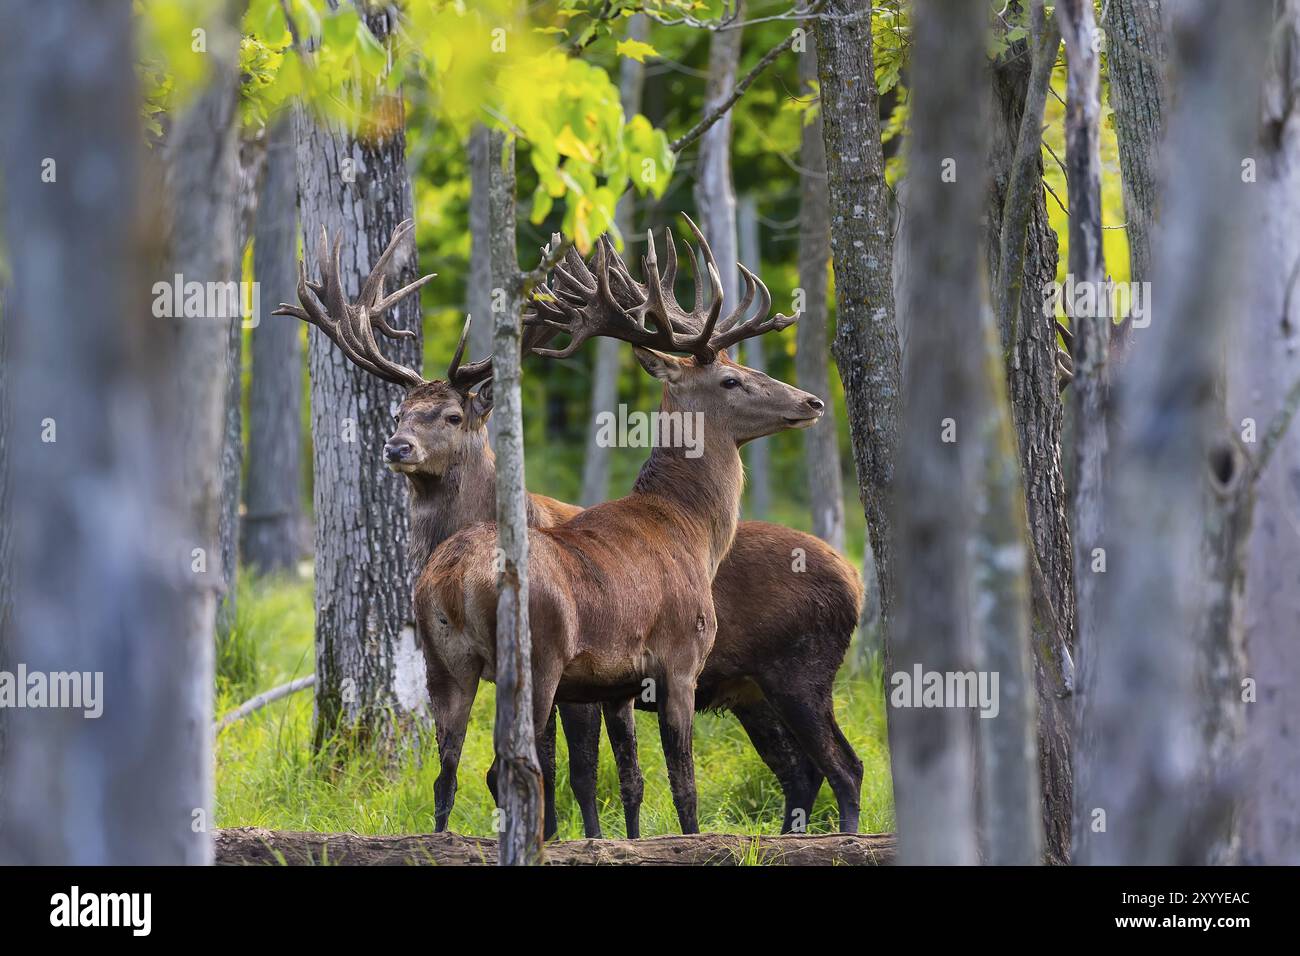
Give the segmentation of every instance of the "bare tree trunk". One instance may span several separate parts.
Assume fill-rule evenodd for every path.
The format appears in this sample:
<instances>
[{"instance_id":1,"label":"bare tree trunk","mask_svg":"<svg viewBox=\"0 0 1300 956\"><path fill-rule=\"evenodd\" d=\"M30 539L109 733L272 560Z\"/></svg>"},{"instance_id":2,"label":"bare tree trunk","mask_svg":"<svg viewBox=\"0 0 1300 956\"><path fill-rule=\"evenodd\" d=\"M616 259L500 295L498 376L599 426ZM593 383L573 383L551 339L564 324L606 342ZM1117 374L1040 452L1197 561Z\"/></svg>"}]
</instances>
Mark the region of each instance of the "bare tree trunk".
<instances>
[{"instance_id":1,"label":"bare tree trunk","mask_svg":"<svg viewBox=\"0 0 1300 956\"><path fill-rule=\"evenodd\" d=\"M816 425L804 431L804 457L809 489L813 532L838 550L844 550L845 520L841 466L828 367L829 360L827 291L830 256L830 215L826 176L826 157L820 108L814 120L802 127L800 187L799 286L804 293L803 316L797 327L796 378L800 387L824 399L828 411ZM817 56L814 37L808 36L809 46L800 58L800 96L811 97L817 78Z\"/></svg>"},{"instance_id":2,"label":"bare tree trunk","mask_svg":"<svg viewBox=\"0 0 1300 956\"><path fill-rule=\"evenodd\" d=\"M1038 716L1038 747L1047 857L1050 862L1068 862L1072 818L1070 652L1074 615L1073 561L1061 451L1063 408L1058 396L1057 339L1054 316L1043 308L1044 293L1057 274L1057 239L1048 219L1042 180L1041 127L1052 69L1060 46L1059 27L1039 0L1031 8L1031 38L1013 43L992 69L993 100L987 247L1005 371L1024 482L1031 544L1030 574L1033 603L1032 636Z\"/></svg>"},{"instance_id":3,"label":"bare tree trunk","mask_svg":"<svg viewBox=\"0 0 1300 956\"><path fill-rule=\"evenodd\" d=\"M866 515L870 543L877 570L886 655L894 605L894 567L889 512L898 435L901 380L899 339L893 315L891 219L885 177L870 31L872 4L851 0L828 0L815 24L831 216L831 237L836 283L837 332L833 349L845 391L860 499Z\"/></svg>"},{"instance_id":4,"label":"bare tree trunk","mask_svg":"<svg viewBox=\"0 0 1300 956\"><path fill-rule=\"evenodd\" d=\"M757 520L765 520L769 517L772 497L769 439L763 438L749 443L746 449L748 469L747 482L749 486L750 516ZM762 275L758 216L753 197L747 196L740 200L738 207L739 259L754 273ZM744 363L757 371L767 372L761 336L745 340L743 353Z\"/></svg>"},{"instance_id":5,"label":"bare tree trunk","mask_svg":"<svg viewBox=\"0 0 1300 956\"><path fill-rule=\"evenodd\" d=\"M608 497L611 450L597 442L598 429L594 425L595 416L602 412L614 412L618 396L618 374L624 350L616 339L600 338L596 340L590 407L591 422L588 427L582 482L581 501L584 508L602 502ZM620 95L625 116L630 117L641 112L645 65L629 57L623 57L620 63ZM616 210L616 224L626 243L634 242L635 218L634 193L627 192L621 197ZM628 21L626 31L628 39L646 41L649 33L649 20L639 13Z\"/></svg>"},{"instance_id":6,"label":"bare tree trunk","mask_svg":"<svg viewBox=\"0 0 1300 956\"><path fill-rule=\"evenodd\" d=\"M1243 155L1257 157L1258 182L1246 188L1259 196L1251 224L1257 236L1248 264L1250 280L1244 328L1237 333L1239 371L1230 377L1229 402L1235 427L1249 419L1259 430L1256 465L1268 465L1258 480L1253 529L1247 549L1245 595L1236 602L1244 611L1245 638L1251 662L1248 672L1228 672L1214 700L1240 707L1245 676L1253 679L1254 702L1246 705L1247 772L1240 778L1248 790L1242 825L1244 860L1249 863L1300 864L1300 817L1295 796L1300 790L1300 714L1294 704L1295 687L1300 680L1300 663L1295 652L1295 635L1300 633L1300 590L1295 579L1300 562L1297 546L1300 524L1300 431L1294 426L1278 435L1270 464L1264 454L1267 440L1300 403L1300 353L1297 349L1297 280L1300 270L1300 136L1300 2L1282 2L1266 78L1262 141Z\"/></svg>"},{"instance_id":7,"label":"bare tree trunk","mask_svg":"<svg viewBox=\"0 0 1300 956\"><path fill-rule=\"evenodd\" d=\"M1074 377L1071 385L1074 452L1071 529L1073 535L1076 612L1076 658L1081 675L1090 672L1098 638L1099 594L1107 561L1103 525L1103 474L1108 442L1106 416L1107 354L1111 324L1108 309L1096 301L1093 308L1080 310L1078 302L1087 289L1098 295L1105 275L1102 248L1099 137L1099 57L1093 43L1097 32L1090 0L1061 0L1056 9L1068 62L1066 136L1070 215L1068 272L1078 290L1075 301L1066 301L1072 335ZM1076 727L1086 734L1089 687L1076 687ZM1082 754L1089 745L1080 738L1076 743L1075 785L1088 791L1080 779L1093 768ZM1079 836L1079 804L1076 798L1074 842Z\"/></svg>"},{"instance_id":8,"label":"bare tree trunk","mask_svg":"<svg viewBox=\"0 0 1300 956\"><path fill-rule=\"evenodd\" d=\"M497 154L491 152L489 128L479 123L472 129L468 144L468 160L471 177L471 194L469 216L471 239L470 269L468 278L466 311L476 319L471 326L469 347L474 359L489 354L493 347L493 305L492 226L489 195L490 191L493 159ZM494 444L497 426L495 415L488 420L489 441Z\"/></svg>"},{"instance_id":9,"label":"bare tree trunk","mask_svg":"<svg viewBox=\"0 0 1300 956\"><path fill-rule=\"evenodd\" d=\"M243 545L244 558L258 573L293 572L302 553L301 460L302 333L297 322L269 315L279 302L295 302L297 274L297 185L294 130L291 117L284 117L268 133L266 164L255 230L254 275L261 296L258 307L259 323L251 332L252 371L249 400L249 441Z\"/></svg>"},{"instance_id":10,"label":"bare tree trunk","mask_svg":"<svg viewBox=\"0 0 1300 956\"><path fill-rule=\"evenodd\" d=\"M496 515L500 565L497 579L496 690L495 750L500 769L498 794L502 813L499 865L531 865L543 862L543 783L536 749L528 607L528 536L520 378L520 328L522 300L516 250L514 148L499 131L490 133L493 160L490 193L492 265L497 288L507 290L508 309L494 312L493 389L497 427ZM495 159L503 154L504 164Z\"/></svg>"},{"instance_id":11,"label":"bare tree trunk","mask_svg":"<svg viewBox=\"0 0 1300 956\"><path fill-rule=\"evenodd\" d=\"M912 52L919 65L912 97L911 281L908 288L908 314L927 318L912 324L910 334L895 508L893 548L897 559L897 617L891 632L889 734L901 863L917 864L973 864L977 862L973 725L970 711L958 706L916 707L908 683L920 683L922 671L950 674L975 670L971 623L972 549L983 413L982 348L954 348L952 344L979 332L981 303L980 220L985 194L984 90L968 80L985 69L985 10L964 0L916 0Z\"/></svg>"},{"instance_id":12,"label":"bare tree trunk","mask_svg":"<svg viewBox=\"0 0 1300 956\"><path fill-rule=\"evenodd\" d=\"M212 84L177 120L169 147L171 183L179 200L171 263L147 277L141 263L163 261L160 248L143 248L140 202L146 199L130 7L72 0L54 15L33 17L21 4L0 7L0 138L6 187L6 224L15 284L10 305L14 415L32 449L13 457L15 605L13 657L32 673L79 672L85 707L25 708L13 710L0 858L5 864L189 864L210 862L212 648L215 596L221 569L215 568L225 326L214 318L150 318L146 289L180 271L192 281L225 281L232 269L235 86L233 12L223 7L224 20L207 23ZM78 68L67 69L68 50L78 50Z\"/></svg>"},{"instance_id":13,"label":"bare tree trunk","mask_svg":"<svg viewBox=\"0 0 1300 956\"><path fill-rule=\"evenodd\" d=\"M1228 7L1211 0L1186 3L1174 35L1180 88L1168 135L1163 206L1154 281L1162 308L1117 381L1114 469L1106 497L1109 570L1098 593L1099 624L1080 667L1081 711L1075 853L1080 862L1095 864L1202 864L1219 849L1232 817L1232 795L1227 788L1206 790L1207 747L1200 718L1198 621L1204 610L1205 573L1200 558L1204 537L1205 479L1218 463L1214 393L1238 284L1255 185L1243 183L1241 160L1253 147L1261 73L1257 53L1268 33L1268 1L1260 0Z\"/></svg>"},{"instance_id":14,"label":"bare tree trunk","mask_svg":"<svg viewBox=\"0 0 1300 956\"><path fill-rule=\"evenodd\" d=\"M422 723L427 708L423 656L415 641L406 485L385 469L380 452L404 391L357 368L317 329L309 332L313 445L316 578L316 746L321 746L336 733L388 740L413 721ZM400 96L393 96L391 133L378 138L360 138L330 122L315 119L299 108L296 117L297 164L304 249L314 251L324 226L331 237L342 236L341 282L350 299L359 293L361 284L399 223L411 217L412 203ZM416 337L386 344L388 356L415 369L421 366L421 324L418 298L410 297L395 306L395 326L416 332ZM395 258L392 288L417 278L414 240ZM387 11L365 16L372 32L383 43L391 27Z\"/></svg>"},{"instance_id":15,"label":"bare tree trunk","mask_svg":"<svg viewBox=\"0 0 1300 956\"><path fill-rule=\"evenodd\" d=\"M1114 111L1130 253L1130 280L1137 282L1151 279L1152 237L1157 215L1157 168L1166 101L1164 68L1167 56L1162 0L1109 0L1105 25L1108 35L1110 98Z\"/></svg>"},{"instance_id":16,"label":"bare tree trunk","mask_svg":"<svg viewBox=\"0 0 1300 956\"><path fill-rule=\"evenodd\" d=\"M0 671L11 671L11 649L13 641L13 517L11 505L11 460L10 435L12 427L11 402L11 382L12 374L8 329L11 322L10 307L11 294L7 285L0 283ZM8 710L0 710L0 832L4 827L4 817L6 778L5 754L9 714Z\"/></svg>"}]
</instances>

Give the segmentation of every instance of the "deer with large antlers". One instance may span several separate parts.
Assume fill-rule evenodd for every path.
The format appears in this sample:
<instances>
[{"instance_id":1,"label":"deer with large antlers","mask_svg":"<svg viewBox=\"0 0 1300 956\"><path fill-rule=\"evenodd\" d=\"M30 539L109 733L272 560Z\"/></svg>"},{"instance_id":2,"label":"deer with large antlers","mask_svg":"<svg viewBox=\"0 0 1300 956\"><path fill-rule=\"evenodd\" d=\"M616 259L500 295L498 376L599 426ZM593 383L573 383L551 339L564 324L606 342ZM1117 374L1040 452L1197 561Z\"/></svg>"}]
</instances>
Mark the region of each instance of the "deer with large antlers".
<instances>
[{"instance_id":1,"label":"deer with large antlers","mask_svg":"<svg viewBox=\"0 0 1300 956\"><path fill-rule=\"evenodd\" d=\"M857 620L862 593L855 568L817 538L791 529L759 522L740 522L734 543L713 584L719 634L698 683L696 706L732 709L785 793L784 833L806 819L823 776L829 777L840 808L840 829L856 831L862 767L834 720L830 689ZM336 272L323 240L320 249L321 283L309 283L303 265L298 290L303 307L283 306L279 311L318 325L358 366L410 390L397 416L398 426L383 451L391 469L407 476L411 494L412 548L418 567L454 531L494 517L494 462L484 425L490 412L490 360L463 364L464 333L444 381L427 381L411 370L387 361L377 349L362 351L348 343L373 343L374 335L363 326L376 314L373 307L348 306L337 290ZM600 706L561 702L559 712L569 743L570 775L587 836L600 836L596 791ZM638 836L642 789L630 701L605 704L605 715L618 768L629 836ZM546 528L572 518L581 508L535 494L529 496L529 525ZM554 835L554 720L549 720L539 746L547 793L546 833ZM596 289L595 279L572 251L556 289L569 297ZM609 249L615 295L630 302L645 296ZM407 227L404 223L365 284L375 305L382 301L382 270ZM534 325L525 330L525 349L544 341L550 334ZM794 554L807 564L801 574L791 573ZM405 334L382 325L379 332L392 338ZM663 285L671 287L675 249ZM333 303L332 310L321 307L318 295ZM433 276L403 290L409 294Z\"/></svg>"},{"instance_id":2,"label":"deer with large antlers","mask_svg":"<svg viewBox=\"0 0 1300 956\"><path fill-rule=\"evenodd\" d=\"M711 583L734 538L743 479L739 447L747 441L817 421L825 407L821 399L731 361L723 349L744 339L790 326L797 317L767 316L770 297L760 281L746 270L747 296L733 312L722 319L722 288L708 245L691 222L705 257L711 294L708 308L698 274L694 311L684 312L660 275L652 241L647 258L645 296L629 308L619 303L612 286L621 276L602 243L595 254L594 288L558 265L563 283L540 299L528 324L570 335L565 349L533 348L535 354L564 358L591 336L607 336L631 343L642 367L663 383L662 413L699 416L704 425L702 452L695 458L679 447L656 446L629 496L584 510L561 526L529 529L529 560L534 720L543 729L555 700L625 701L640 692L646 679L653 681L670 785L682 832L698 832L692 739L696 685L718 631ZM435 788L436 827L444 830L453 804L458 757L479 679L495 674L496 529L484 523L456 533L434 552L416 584L416 614L424 642L442 766ZM747 315L760 288L760 309Z\"/></svg>"}]
</instances>

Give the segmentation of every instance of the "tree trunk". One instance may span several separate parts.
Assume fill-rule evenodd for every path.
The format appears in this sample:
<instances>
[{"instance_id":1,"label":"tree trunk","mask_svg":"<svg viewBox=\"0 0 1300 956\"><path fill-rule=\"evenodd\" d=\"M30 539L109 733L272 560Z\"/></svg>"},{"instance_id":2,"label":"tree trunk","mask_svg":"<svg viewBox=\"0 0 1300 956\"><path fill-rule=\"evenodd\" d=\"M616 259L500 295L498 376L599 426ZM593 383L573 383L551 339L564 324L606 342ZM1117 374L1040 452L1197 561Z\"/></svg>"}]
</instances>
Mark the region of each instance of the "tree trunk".
<instances>
[{"instance_id":1,"label":"tree trunk","mask_svg":"<svg viewBox=\"0 0 1300 956\"><path fill-rule=\"evenodd\" d=\"M979 246L986 163L983 90L968 80L985 69L985 10L964 0L916 0L912 54L920 65L912 95L911 276L907 299L909 315L927 317L911 325L908 355L894 517L897 613L891 633L889 736L901 863L914 864L973 864L977 862L972 715L964 706L916 707L903 685L925 671L946 675L974 671L974 648L971 631L972 535L975 523L978 452L983 425L982 348L953 348L953 343L979 334L982 285Z\"/></svg>"},{"instance_id":2,"label":"tree trunk","mask_svg":"<svg viewBox=\"0 0 1300 956\"><path fill-rule=\"evenodd\" d=\"M543 811L542 780L535 739L529 619L527 507L520 384L521 293L516 251L514 148L500 132L490 133L493 161L490 192L492 263L497 288L506 289L509 308L494 313L493 379L491 383L497 421L496 518L500 562L497 579L496 686L495 752L499 765L499 800L502 813L499 865L529 865L542 863ZM504 165L495 159L503 154Z\"/></svg>"},{"instance_id":3,"label":"tree trunk","mask_svg":"<svg viewBox=\"0 0 1300 956\"><path fill-rule=\"evenodd\" d=\"M388 740L427 711L423 657L415 641L406 484L385 469L380 451L392 427L392 417L403 397L403 389L373 377L348 361L323 333L313 328L309 333L315 517L316 697L315 745L320 747L335 734ZM365 139L299 109L296 114L297 169L304 250L315 250L323 227L342 240L341 283L351 301L399 223L412 215L411 186L406 162L402 101L396 94L384 108L392 111L392 131ZM414 338L385 344L389 357L411 368L421 367L421 323L418 299L410 296L394 307L395 326L417 332ZM396 255L390 287L397 288L417 278L414 238L405 253ZM371 30L382 43L391 29L388 12L366 15Z\"/></svg>"},{"instance_id":4,"label":"tree trunk","mask_svg":"<svg viewBox=\"0 0 1300 956\"><path fill-rule=\"evenodd\" d=\"M10 383L12 375L8 328L12 320L10 313L10 292L7 285L0 283L0 671L11 671L11 659L13 607L13 517L11 505L11 464L10 434L12 427ZM5 753L9 712L3 709L0 713L0 832L4 826L3 810L5 805Z\"/></svg>"},{"instance_id":5,"label":"tree trunk","mask_svg":"<svg viewBox=\"0 0 1300 956\"><path fill-rule=\"evenodd\" d=\"M1026 496L1027 515L1033 550L1030 560L1034 662L1038 720L1037 744L1048 861L1067 863L1072 819L1070 648L1074 616L1073 561L1061 451L1063 408L1058 396L1057 339L1054 316L1043 308L1044 293L1057 271L1057 238L1049 223L1042 180L1041 129L1051 72L1060 44L1060 30L1038 1L1031 9L1032 39L1013 43L992 69L993 99L990 152L989 233L986 242L1006 378Z\"/></svg>"},{"instance_id":6,"label":"tree trunk","mask_svg":"<svg viewBox=\"0 0 1300 956\"><path fill-rule=\"evenodd\" d=\"M1151 279L1152 239L1157 213L1157 167L1166 101L1164 68L1167 56L1162 0L1109 0L1105 25L1108 35L1110 95L1119 155L1130 256L1130 281L1139 282Z\"/></svg>"},{"instance_id":7,"label":"tree trunk","mask_svg":"<svg viewBox=\"0 0 1300 956\"><path fill-rule=\"evenodd\" d=\"M772 498L769 439L762 438L749 443L746 448L748 471L747 482L749 486L750 516L757 520L765 520L769 517ZM758 216L753 197L746 196L738 204L739 259L755 274L762 275ZM760 372L767 372L761 336L744 341L743 356L744 364Z\"/></svg>"},{"instance_id":8,"label":"tree trunk","mask_svg":"<svg viewBox=\"0 0 1300 956\"><path fill-rule=\"evenodd\" d=\"M602 502L608 497L611 449L597 442L598 430L595 426L595 417L602 412L615 412L618 396L618 374L624 350L617 340L602 337L596 340L590 407L590 422L588 427L582 483L581 502L584 508ZM641 112L645 70L644 64L625 56L620 62L620 94L624 115L629 118ZM616 210L616 223L625 243L635 242L635 195L629 191L621 197ZM639 13L627 22L626 38L645 42L649 33L649 20Z\"/></svg>"},{"instance_id":9,"label":"tree trunk","mask_svg":"<svg viewBox=\"0 0 1300 956\"><path fill-rule=\"evenodd\" d=\"M877 570L886 655L894 605L895 579L889 513L897 441L901 374L899 341L893 315L891 222L885 177L870 31L872 4L849 0L828 0L815 24L831 216L831 239L836 281L837 332L833 349L845 391L860 499L866 515L870 543Z\"/></svg>"},{"instance_id":10,"label":"tree trunk","mask_svg":"<svg viewBox=\"0 0 1300 956\"><path fill-rule=\"evenodd\" d=\"M161 233L143 224L139 204L155 195L145 190L132 17L128 5L69 0L55 15L33 17L17 4L0 7L0 141L6 185L6 225L15 284L10 305L14 414L32 448L13 457L15 606L13 657L32 673L83 672L95 692L79 706L12 710L0 862L37 864L196 864L210 861L212 628L220 569L215 567L225 326L212 318L150 318L146 291L155 280L225 281L232 270L235 86L233 12L224 6L225 21L208 23L211 84L177 120L168 150L177 211L171 264L157 247L143 248L142 237ZM78 68L67 69L67 51L78 50ZM84 716L102 706L100 720Z\"/></svg>"},{"instance_id":11,"label":"tree trunk","mask_svg":"<svg viewBox=\"0 0 1300 956\"><path fill-rule=\"evenodd\" d=\"M812 122L803 126L800 159L799 287L804 291L803 315L797 327L796 376L798 386L824 399L828 411L818 423L804 431L804 455L812 517L812 532L842 552L845 540L845 517L840 456L828 365L829 360L827 291L830 256L830 216L826 177L826 158L821 109ZM808 36L808 49L800 56L800 97L811 97L817 78L817 56L814 37Z\"/></svg>"},{"instance_id":12,"label":"tree trunk","mask_svg":"<svg viewBox=\"0 0 1300 956\"><path fill-rule=\"evenodd\" d=\"M468 160L471 178L471 193L469 215L471 238L470 266L466 292L467 296L466 311L476 319L471 325L469 346L472 360L487 355L493 349L493 305L492 226L489 195L493 160L498 154L491 151L489 131L486 126L477 123L471 131L468 146ZM489 443L495 443L496 417L490 417L488 421Z\"/></svg>"},{"instance_id":13,"label":"tree trunk","mask_svg":"<svg viewBox=\"0 0 1300 956\"><path fill-rule=\"evenodd\" d=\"M1294 704L1294 690L1300 680L1300 662L1295 653L1295 635L1300 633L1300 556L1296 545L1300 516L1300 433L1293 425L1281 438L1258 484L1254 526L1247 550L1244 623L1250 671L1229 675L1234 702L1243 699L1242 677L1253 678L1256 697L1247 709L1246 740L1249 767L1242 780L1248 789L1242 832L1246 863L1300 864L1300 819L1295 798L1300 789L1300 714ZM1241 155L1257 157L1258 183L1247 188L1259 194L1252 224L1258 233L1248 264L1250 280L1238 353L1241 373L1230 377L1229 400L1234 426L1252 418L1261 434L1286 411L1294 413L1300 372L1296 340L1300 316L1296 288L1300 267L1300 136L1300 2L1288 0L1283 4L1266 77L1262 142Z\"/></svg>"},{"instance_id":14,"label":"tree trunk","mask_svg":"<svg viewBox=\"0 0 1300 956\"><path fill-rule=\"evenodd\" d=\"M259 288L258 324L251 332L252 371L249 399L249 440L243 550L246 562L259 573L293 572L302 553L301 467L302 334L297 321L269 315L279 302L296 302L298 191L292 118L284 117L268 133L265 170L255 230L254 276Z\"/></svg>"},{"instance_id":15,"label":"tree trunk","mask_svg":"<svg viewBox=\"0 0 1300 956\"><path fill-rule=\"evenodd\" d=\"M1206 582L1201 557L1207 473L1216 466L1214 393L1223 349L1228 341L1241 268L1251 260L1244 246L1256 186L1243 183L1241 160L1254 148L1260 75L1258 51L1268 34L1268 0L1229 7L1210 0L1186 4L1175 38L1181 85L1169 130L1160 244L1156 251L1154 287L1161 290L1162 309L1117 380L1114 469L1106 497L1109 569L1098 592L1098 626L1080 666L1081 713L1075 854L1080 863L1133 865L1205 863L1221 846L1232 817L1232 796L1226 787L1207 792L1205 776L1209 752L1200 717L1204 704L1198 674L1204 649L1196 647Z\"/></svg>"}]
</instances>

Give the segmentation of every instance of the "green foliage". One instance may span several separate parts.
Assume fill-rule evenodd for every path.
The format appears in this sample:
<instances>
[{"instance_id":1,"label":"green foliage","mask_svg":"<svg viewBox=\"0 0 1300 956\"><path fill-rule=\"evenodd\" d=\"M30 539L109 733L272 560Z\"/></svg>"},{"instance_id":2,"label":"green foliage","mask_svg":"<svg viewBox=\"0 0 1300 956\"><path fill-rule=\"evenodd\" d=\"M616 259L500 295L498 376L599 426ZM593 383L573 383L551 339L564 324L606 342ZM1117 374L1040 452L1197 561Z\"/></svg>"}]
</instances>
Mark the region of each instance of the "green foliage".
<instances>
[{"instance_id":1,"label":"green foliage","mask_svg":"<svg viewBox=\"0 0 1300 956\"><path fill-rule=\"evenodd\" d=\"M312 697L308 690L264 708L223 732L217 741L216 814L217 826L263 826L280 829L381 833L428 832L433 821L433 783L440 769L432 733L392 766L371 752L336 750L328 767L311 754ZM695 744L701 827L712 831L769 834L779 832L783 798L774 777L757 756L736 719L728 714L701 714L696 719ZM218 685L217 714L228 712L252 694L310 673L312 665L312 582L258 582L244 579L238 599L242 632L251 636L259 674L256 687ZM893 818L882 686L878 670L859 680L842 673L835 692L837 719L866 766L862 797L862 829L873 833L893 830ZM494 687L482 683L474 707L460 767L460 787L450 826L459 833L493 836L493 804L483 781L492 757ZM638 744L647 785L641 823L645 835L678 832L654 714L637 713ZM616 770L607 745L602 747L598 781L599 806L604 832L612 837L624 833ZM562 839L582 837L581 819L567 783L567 746L560 734L557 777L557 811ZM834 798L824 785L808 821L812 832L825 832L836 827Z\"/></svg>"}]
</instances>

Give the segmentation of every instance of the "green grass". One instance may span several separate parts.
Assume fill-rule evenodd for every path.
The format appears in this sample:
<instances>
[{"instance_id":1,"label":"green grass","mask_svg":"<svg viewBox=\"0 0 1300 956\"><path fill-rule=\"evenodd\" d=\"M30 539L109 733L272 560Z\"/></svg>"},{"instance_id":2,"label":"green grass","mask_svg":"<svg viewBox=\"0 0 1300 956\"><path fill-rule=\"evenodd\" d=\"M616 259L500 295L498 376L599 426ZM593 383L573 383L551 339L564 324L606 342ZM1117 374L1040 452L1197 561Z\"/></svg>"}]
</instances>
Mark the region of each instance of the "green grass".
<instances>
[{"instance_id":1,"label":"green grass","mask_svg":"<svg viewBox=\"0 0 1300 956\"><path fill-rule=\"evenodd\" d=\"M217 742L217 825L378 834L430 831L433 823L433 784L439 770L432 734L425 735L395 764L364 752L349 753L326 768L311 755L312 697L308 690L266 707L223 732ZM225 713L253 694L313 671L311 582L243 579L239 584L237 625L219 658L217 713ZM737 721L726 713L698 715L694 736L700 824L703 830L758 834L779 833L782 797L775 780L753 750ZM881 685L878 671L857 679L842 671L836 690L836 717L866 767L862 796L862 830L881 833L894 827ZM460 767L458 794L450 828L464 834L493 836L493 804L483 779L492 758L493 686L482 684L476 701ZM638 740L646 790L642 813L642 835L678 833L654 714L637 713ZM615 767L606 741L602 740L598 793L604 834L613 837L625 833ZM566 745L560 733L557 807L561 839L581 838L581 820L568 785ZM812 833L834 830L836 817L833 795L825 784L809 820Z\"/></svg>"}]
</instances>

